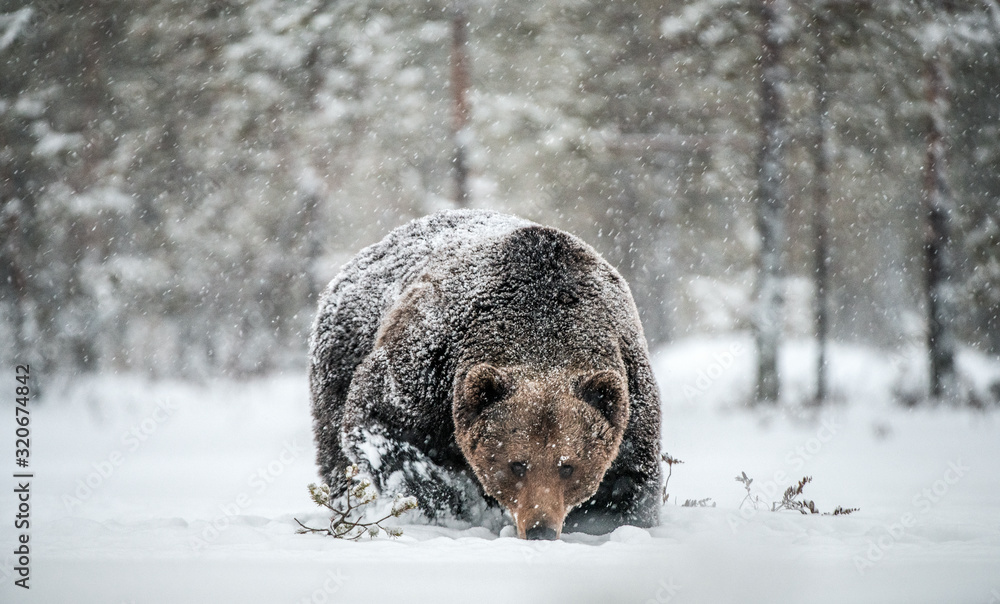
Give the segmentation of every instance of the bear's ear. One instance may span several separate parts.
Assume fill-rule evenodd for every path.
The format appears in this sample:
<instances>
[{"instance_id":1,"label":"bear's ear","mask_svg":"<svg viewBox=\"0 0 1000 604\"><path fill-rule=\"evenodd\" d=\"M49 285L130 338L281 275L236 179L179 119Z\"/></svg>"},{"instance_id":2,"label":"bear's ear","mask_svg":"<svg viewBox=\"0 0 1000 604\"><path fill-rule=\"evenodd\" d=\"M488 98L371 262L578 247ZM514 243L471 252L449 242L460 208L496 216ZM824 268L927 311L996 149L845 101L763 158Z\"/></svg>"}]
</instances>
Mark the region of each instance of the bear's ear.
<instances>
[{"instance_id":1,"label":"bear's ear","mask_svg":"<svg viewBox=\"0 0 1000 604\"><path fill-rule=\"evenodd\" d=\"M620 376L613 371L605 370L593 374L580 381L576 389L576 396L599 411L605 419L615 427L624 428L625 419L627 415L626 392Z\"/></svg>"},{"instance_id":2,"label":"bear's ear","mask_svg":"<svg viewBox=\"0 0 1000 604\"><path fill-rule=\"evenodd\" d=\"M457 419L461 419L465 425L470 425L487 408L509 396L511 392L510 381L494 366L485 363L474 366L467 374L464 381L462 397L455 409Z\"/></svg>"}]
</instances>

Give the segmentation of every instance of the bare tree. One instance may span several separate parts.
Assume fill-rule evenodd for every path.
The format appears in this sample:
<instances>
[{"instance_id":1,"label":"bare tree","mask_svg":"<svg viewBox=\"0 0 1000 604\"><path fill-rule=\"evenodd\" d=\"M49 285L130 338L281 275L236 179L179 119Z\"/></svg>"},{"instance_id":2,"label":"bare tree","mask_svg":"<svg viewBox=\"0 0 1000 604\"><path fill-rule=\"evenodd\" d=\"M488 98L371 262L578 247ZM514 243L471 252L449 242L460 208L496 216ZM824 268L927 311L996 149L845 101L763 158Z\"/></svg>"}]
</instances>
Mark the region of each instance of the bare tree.
<instances>
[{"instance_id":1,"label":"bare tree","mask_svg":"<svg viewBox=\"0 0 1000 604\"><path fill-rule=\"evenodd\" d=\"M829 127L827 71L829 67L830 39L829 29L831 25L828 11L821 5L813 19L816 35L813 80L814 96L813 117L814 138L812 148L814 171L814 204L812 220L812 230L814 242L814 312L817 347L815 403L821 404L828 398L827 369L827 354L828 322L827 309L828 279L827 206L829 202L829 180L830 152L827 134Z\"/></svg>"},{"instance_id":2,"label":"bare tree","mask_svg":"<svg viewBox=\"0 0 1000 604\"><path fill-rule=\"evenodd\" d=\"M452 124L454 144L454 172L456 203L463 208L469 204L468 176L468 146L470 133L468 128L469 114L466 96L469 85L469 63L466 31L468 20L467 12L463 0L456 0L452 7L451 72L451 85L453 104Z\"/></svg>"},{"instance_id":3,"label":"bare tree","mask_svg":"<svg viewBox=\"0 0 1000 604\"><path fill-rule=\"evenodd\" d=\"M957 380L955 370L955 336L954 332L956 299L952 234L953 199L947 178L945 161L947 116L949 101L949 75L946 37L932 32L926 41L925 92L928 111L923 187L923 201L927 222L925 238L926 266L926 289L928 320L928 348L930 360L930 394L933 399L951 398L957 395ZM934 0L934 15L945 18L949 16L948 3L941 0Z\"/></svg>"},{"instance_id":4,"label":"bare tree","mask_svg":"<svg viewBox=\"0 0 1000 604\"><path fill-rule=\"evenodd\" d=\"M784 150L787 144L784 122L785 102L783 89L788 78L786 68L782 62L782 52L788 38L787 23L789 16L789 7L785 0L760 0L761 32L760 83L760 118L761 136L757 167L757 191L756 196L757 224L761 246L759 254L759 273L756 292L755 339L758 361L755 403L775 403L779 400L778 350L782 324L782 304L783 244L785 236L784 212L787 198L785 187Z\"/></svg>"}]
</instances>

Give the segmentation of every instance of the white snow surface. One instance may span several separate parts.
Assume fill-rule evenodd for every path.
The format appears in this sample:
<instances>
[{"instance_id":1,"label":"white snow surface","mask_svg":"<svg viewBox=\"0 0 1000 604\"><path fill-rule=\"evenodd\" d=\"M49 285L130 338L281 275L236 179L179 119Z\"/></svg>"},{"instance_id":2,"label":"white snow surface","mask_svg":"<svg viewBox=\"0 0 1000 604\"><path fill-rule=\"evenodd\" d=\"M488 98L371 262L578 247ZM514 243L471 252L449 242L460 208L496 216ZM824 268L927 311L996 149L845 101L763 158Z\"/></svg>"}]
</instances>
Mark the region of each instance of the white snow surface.
<instances>
[{"instance_id":1,"label":"white snow surface","mask_svg":"<svg viewBox=\"0 0 1000 604\"><path fill-rule=\"evenodd\" d=\"M893 393L922 378L917 356L837 345L832 352L831 373L838 404L813 412L794 405L808 394L813 350L807 342L786 345L781 359L787 400L781 410L752 411L742 407L750 390L753 354L748 337L682 341L657 352L652 359L663 395L663 449L685 463L673 466L661 526L648 530L625 526L606 536L567 534L558 543L516 540L509 526L497 532L469 525L431 526L405 515L400 521L404 536L349 542L297 533L294 518L319 527L325 518L309 499L305 485L316 480L305 372L253 380L197 384L112 376L47 383L47 392L31 411L30 590L15 587L15 495L10 472L0 496L4 516L0 536L0 602L22 602L412 602L915 602L1000 603L1000 416L998 412L928 408L907 410L893 403ZM743 471L755 479L753 495L769 503L804 475L814 477L804 492L824 512L840 506L861 508L850 516L821 516L740 506L747 492L733 478ZM967 351L959 364L972 385L1000 381L1000 362ZM718 507L682 507L674 502L711 497Z\"/></svg>"}]
</instances>

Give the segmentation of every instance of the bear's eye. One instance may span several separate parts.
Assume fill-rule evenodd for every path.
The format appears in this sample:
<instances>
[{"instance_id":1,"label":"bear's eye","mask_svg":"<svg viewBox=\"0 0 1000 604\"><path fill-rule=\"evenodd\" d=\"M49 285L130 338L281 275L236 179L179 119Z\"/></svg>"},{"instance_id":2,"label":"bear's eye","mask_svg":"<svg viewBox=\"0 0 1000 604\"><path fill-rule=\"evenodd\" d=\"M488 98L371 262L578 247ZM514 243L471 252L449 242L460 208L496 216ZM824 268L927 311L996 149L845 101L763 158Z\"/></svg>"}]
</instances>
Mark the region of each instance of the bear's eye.
<instances>
[{"instance_id":1,"label":"bear's eye","mask_svg":"<svg viewBox=\"0 0 1000 604\"><path fill-rule=\"evenodd\" d=\"M526 473L527 467L526 463L522 462L510 462L510 468L512 472L515 476L519 478L524 477Z\"/></svg>"},{"instance_id":2,"label":"bear's eye","mask_svg":"<svg viewBox=\"0 0 1000 604\"><path fill-rule=\"evenodd\" d=\"M563 479L567 479L571 477L573 473L574 467L570 465L559 465L559 476Z\"/></svg>"}]
</instances>

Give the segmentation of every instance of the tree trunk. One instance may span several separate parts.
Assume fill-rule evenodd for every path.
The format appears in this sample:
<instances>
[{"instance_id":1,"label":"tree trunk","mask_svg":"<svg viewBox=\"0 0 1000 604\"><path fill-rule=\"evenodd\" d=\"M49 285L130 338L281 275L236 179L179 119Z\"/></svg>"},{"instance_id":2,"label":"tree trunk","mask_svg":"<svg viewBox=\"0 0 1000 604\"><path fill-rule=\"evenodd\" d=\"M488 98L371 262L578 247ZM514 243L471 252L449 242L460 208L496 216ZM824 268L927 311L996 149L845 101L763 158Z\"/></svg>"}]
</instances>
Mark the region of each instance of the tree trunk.
<instances>
[{"instance_id":1,"label":"tree trunk","mask_svg":"<svg viewBox=\"0 0 1000 604\"><path fill-rule=\"evenodd\" d=\"M788 74L782 62L781 55L787 36L783 20L788 18L788 7L785 0L761 0L761 69L760 110L761 139L757 167L757 222L761 243L756 301L755 341L758 358L757 378L755 402L773 404L779 400L778 350L782 324L782 285L783 241L785 236L784 211L786 200L783 158L785 144L784 117L784 87Z\"/></svg>"},{"instance_id":2,"label":"tree trunk","mask_svg":"<svg viewBox=\"0 0 1000 604\"><path fill-rule=\"evenodd\" d=\"M827 15L821 14L814 19L817 32L814 73L814 139L812 148L814 168L814 206L812 227L814 243L814 311L817 347L815 403L821 404L828 399L827 364L828 317L827 312L828 277L827 208L829 201L829 175L830 153L827 135L829 127L827 74L830 44L828 29L830 25Z\"/></svg>"},{"instance_id":3,"label":"tree trunk","mask_svg":"<svg viewBox=\"0 0 1000 604\"><path fill-rule=\"evenodd\" d=\"M452 127L454 146L455 201L459 207L466 207L469 203L468 175L468 149L470 133L468 128L469 112L466 98L469 85L468 51L466 30L468 16L463 2L458 0L453 6L451 53L451 84L453 103Z\"/></svg>"},{"instance_id":4,"label":"tree trunk","mask_svg":"<svg viewBox=\"0 0 1000 604\"><path fill-rule=\"evenodd\" d=\"M926 258L926 290L928 317L928 348L930 364L930 396L936 400L954 400L958 394L955 367L955 292L954 265L951 235L951 219L953 212L953 204L945 170L945 133L948 104L948 75L944 44L942 42L927 60L925 76L925 92L929 109L923 187L923 201L927 219L925 246Z\"/></svg>"}]
</instances>

